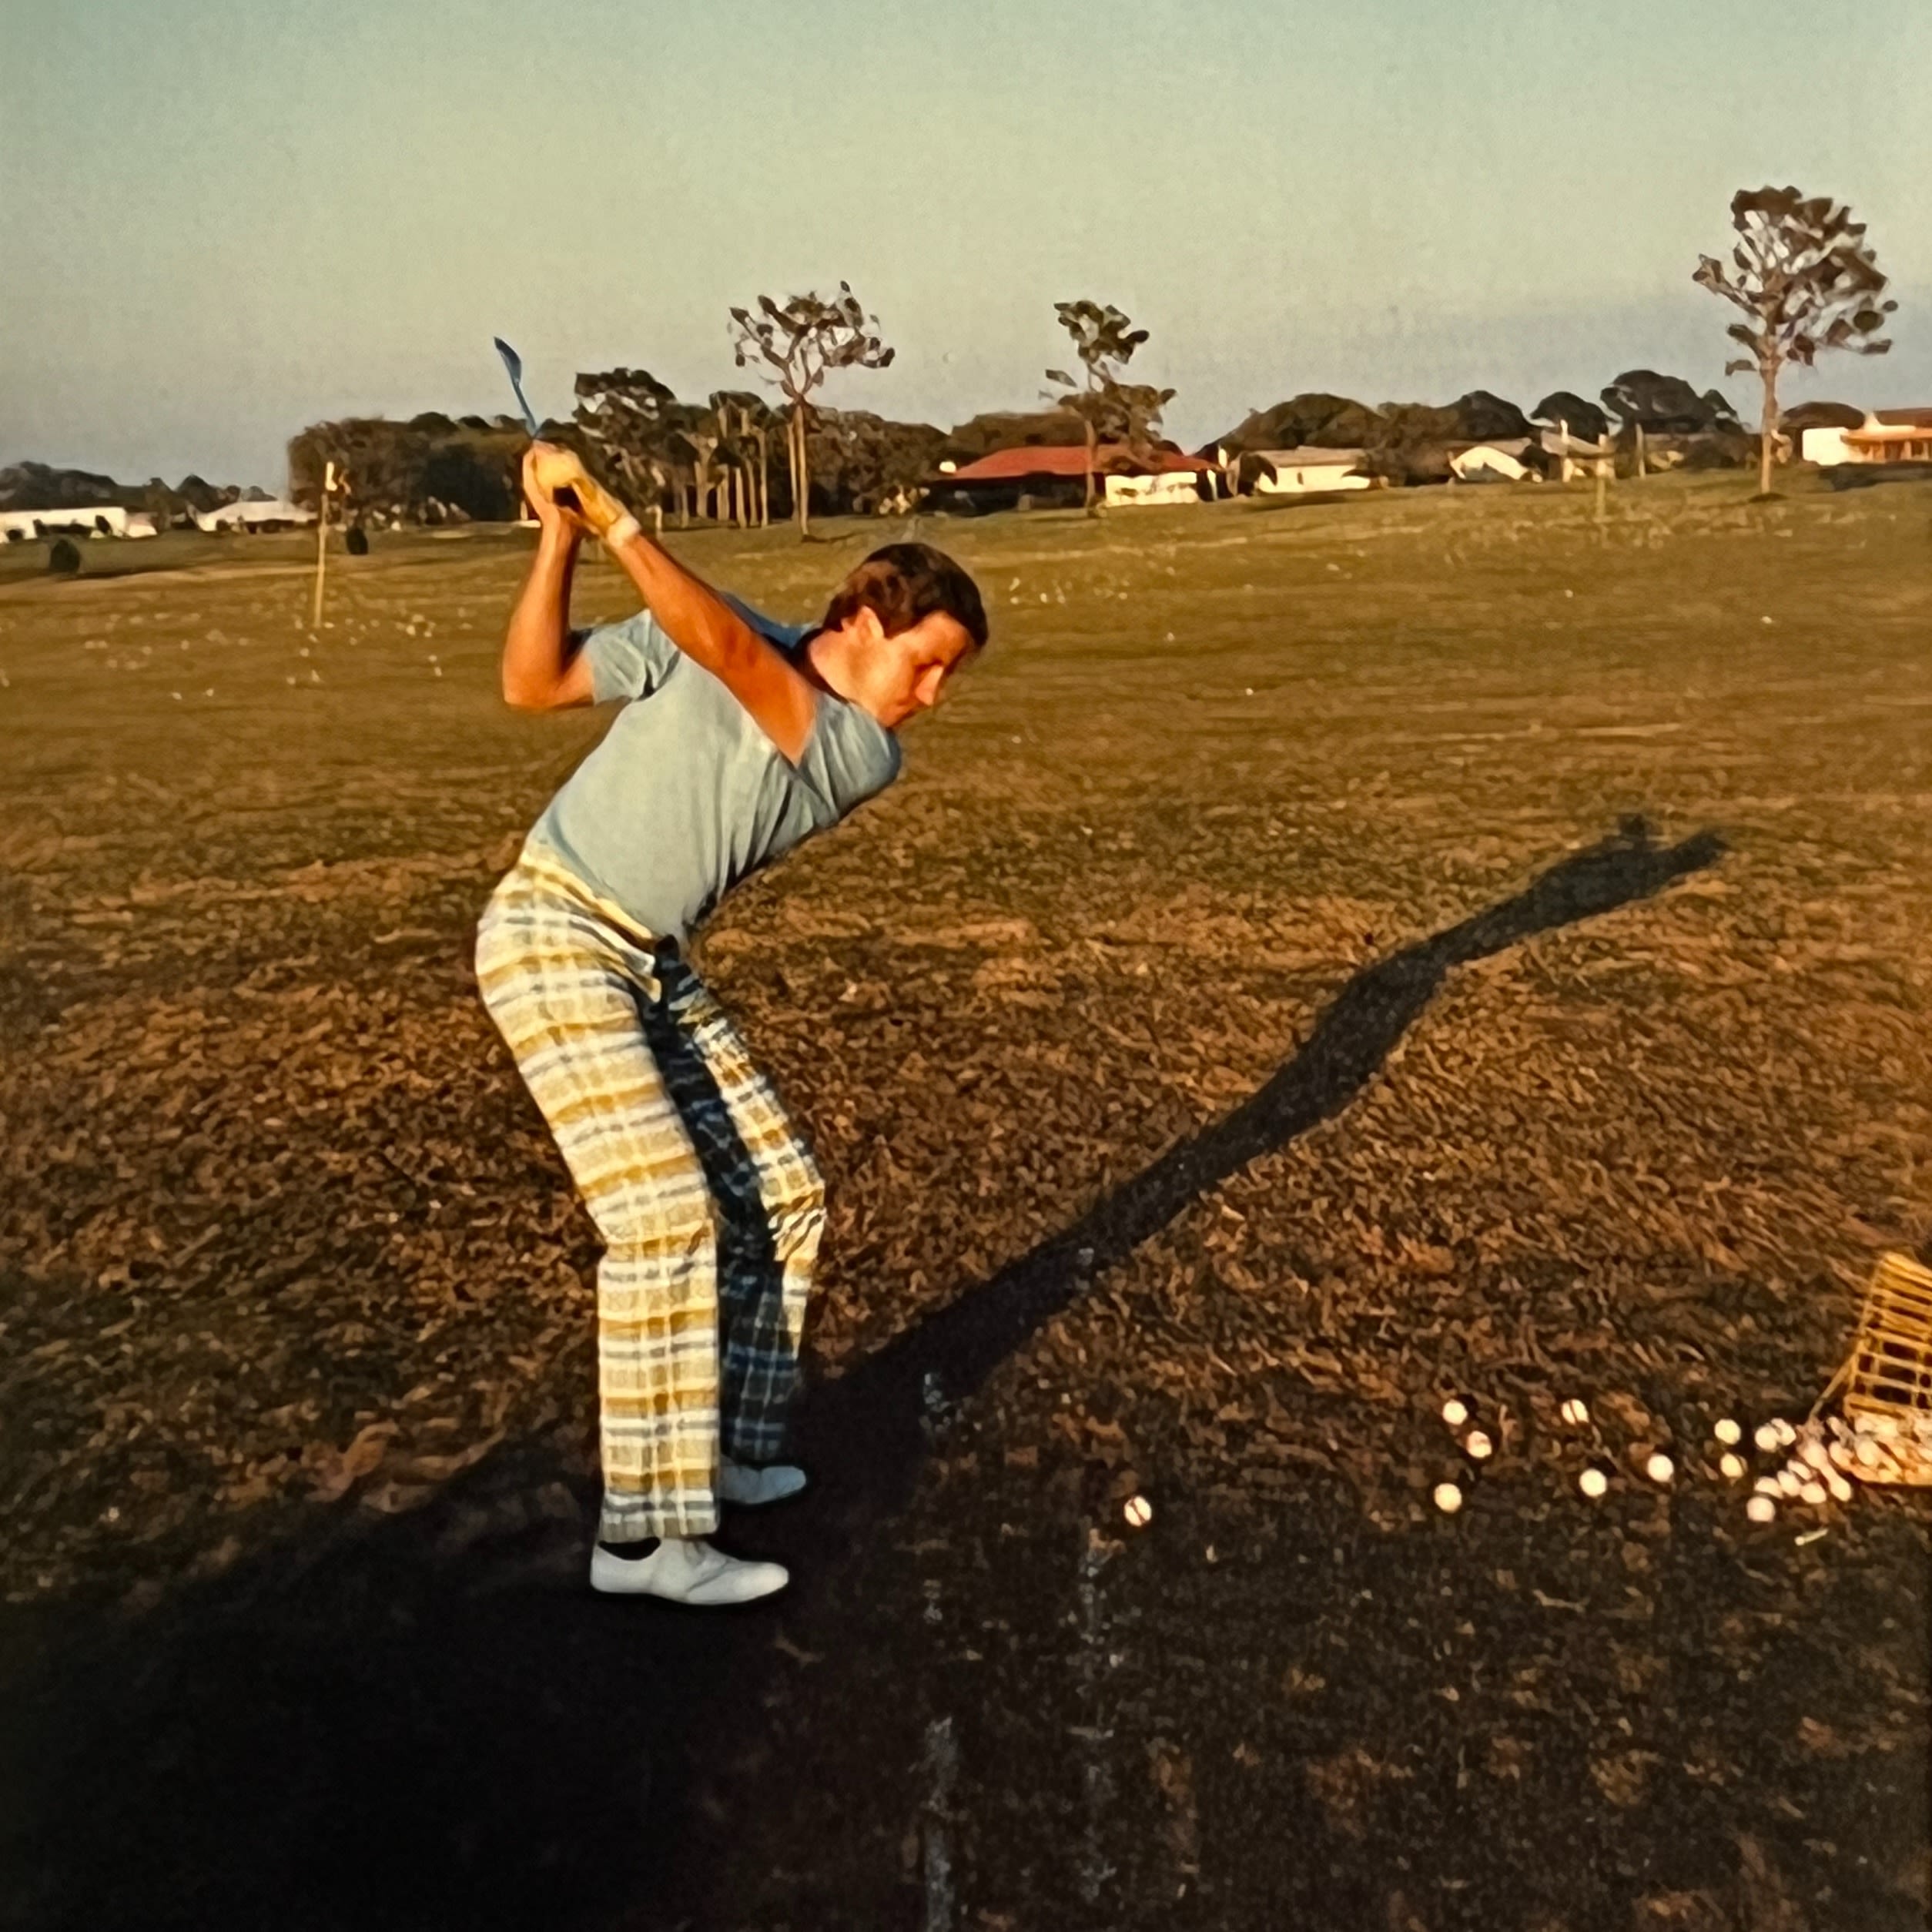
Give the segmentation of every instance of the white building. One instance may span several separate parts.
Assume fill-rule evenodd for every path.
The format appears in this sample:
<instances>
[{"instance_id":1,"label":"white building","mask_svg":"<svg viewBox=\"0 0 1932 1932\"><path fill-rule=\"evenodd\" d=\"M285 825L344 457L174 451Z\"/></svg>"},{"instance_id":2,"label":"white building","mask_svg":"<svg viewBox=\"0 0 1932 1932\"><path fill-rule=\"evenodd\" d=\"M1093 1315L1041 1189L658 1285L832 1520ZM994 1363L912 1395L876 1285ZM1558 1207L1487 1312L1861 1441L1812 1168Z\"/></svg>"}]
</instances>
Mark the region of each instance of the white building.
<instances>
[{"instance_id":1,"label":"white building","mask_svg":"<svg viewBox=\"0 0 1932 1932\"><path fill-rule=\"evenodd\" d=\"M1869 413L1857 430L1833 426L1807 428L1801 433L1800 455L1803 461L1824 466L1851 463L1932 461L1932 408L1904 408Z\"/></svg>"},{"instance_id":2,"label":"white building","mask_svg":"<svg viewBox=\"0 0 1932 1932\"><path fill-rule=\"evenodd\" d=\"M1143 474L1107 474L1103 479L1103 501L1110 506L1193 504L1201 500L1196 473L1188 470L1174 470Z\"/></svg>"},{"instance_id":3,"label":"white building","mask_svg":"<svg viewBox=\"0 0 1932 1932\"><path fill-rule=\"evenodd\" d=\"M1522 481L1533 474L1522 458L1529 447L1529 438L1523 437L1482 443L1450 452L1448 462L1454 479L1464 482Z\"/></svg>"},{"instance_id":4,"label":"white building","mask_svg":"<svg viewBox=\"0 0 1932 1932\"><path fill-rule=\"evenodd\" d=\"M152 517L144 512L130 512L119 505L0 512L0 542L28 541L60 534L83 535L91 537L145 538L159 534Z\"/></svg>"},{"instance_id":5,"label":"white building","mask_svg":"<svg viewBox=\"0 0 1932 1932\"><path fill-rule=\"evenodd\" d=\"M1572 434L1567 422L1560 420L1555 429L1542 429L1538 439L1543 452L1558 459L1552 473L1555 480L1565 484L1580 478L1614 478L1616 456L1615 438L1607 430L1600 440L1594 441Z\"/></svg>"},{"instance_id":6,"label":"white building","mask_svg":"<svg viewBox=\"0 0 1932 1932\"><path fill-rule=\"evenodd\" d=\"M1361 449L1330 449L1303 445L1292 449L1254 451L1244 460L1252 466L1255 495L1267 496L1367 490L1373 481L1362 467L1366 452Z\"/></svg>"},{"instance_id":7,"label":"white building","mask_svg":"<svg viewBox=\"0 0 1932 1932\"><path fill-rule=\"evenodd\" d=\"M195 513L195 521L199 530L211 533L239 531L245 534L313 525L316 513L284 499L236 501L206 514Z\"/></svg>"}]
</instances>

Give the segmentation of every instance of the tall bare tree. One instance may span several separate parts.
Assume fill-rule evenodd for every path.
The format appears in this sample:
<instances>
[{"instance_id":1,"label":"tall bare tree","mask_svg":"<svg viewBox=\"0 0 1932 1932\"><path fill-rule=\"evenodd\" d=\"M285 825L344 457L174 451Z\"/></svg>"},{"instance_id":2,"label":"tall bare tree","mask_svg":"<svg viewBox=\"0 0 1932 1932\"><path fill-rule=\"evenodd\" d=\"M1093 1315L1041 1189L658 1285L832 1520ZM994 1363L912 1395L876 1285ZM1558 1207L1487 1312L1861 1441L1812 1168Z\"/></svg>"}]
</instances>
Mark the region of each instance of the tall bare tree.
<instances>
[{"instance_id":1,"label":"tall bare tree","mask_svg":"<svg viewBox=\"0 0 1932 1932\"><path fill-rule=\"evenodd\" d=\"M1743 311L1726 333L1750 353L1726 364L1726 374L1756 371L1763 383L1760 493L1770 494L1778 427L1776 390L1780 373L1787 363L1811 367L1820 350L1843 348L1860 354L1885 353L1891 346L1880 334L1897 303L1881 296L1888 281L1864 240L1865 226L1853 220L1849 208L1827 197L1803 198L1794 187L1739 190L1731 202L1731 223L1739 235L1729 268L1712 256L1702 256L1693 280Z\"/></svg>"},{"instance_id":2,"label":"tall bare tree","mask_svg":"<svg viewBox=\"0 0 1932 1932\"><path fill-rule=\"evenodd\" d=\"M1081 376L1050 369L1045 372L1048 380L1060 385L1060 392L1045 392L1060 407L1082 419L1085 431L1084 502L1089 509L1093 506L1097 453L1101 438L1123 442L1143 454L1174 390L1126 383L1122 373L1137 348L1148 340L1148 330L1130 327L1130 317L1116 307L1084 300L1055 303L1056 315L1072 339Z\"/></svg>"},{"instance_id":3,"label":"tall bare tree","mask_svg":"<svg viewBox=\"0 0 1932 1932\"><path fill-rule=\"evenodd\" d=\"M796 519L801 537L809 534L809 464L805 434L812 395L832 370L853 367L877 369L889 365L896 352L877 334L878 317L866 316L848 284L842 280L836 299L824 301L814 292L792 297L782 306L767 295L758 297L757 316L742 307L732 309L735 361L741 368L762 360L772 372L764 378L779 389L790 405L786 435Z\"/></svg>"}]
</instances>

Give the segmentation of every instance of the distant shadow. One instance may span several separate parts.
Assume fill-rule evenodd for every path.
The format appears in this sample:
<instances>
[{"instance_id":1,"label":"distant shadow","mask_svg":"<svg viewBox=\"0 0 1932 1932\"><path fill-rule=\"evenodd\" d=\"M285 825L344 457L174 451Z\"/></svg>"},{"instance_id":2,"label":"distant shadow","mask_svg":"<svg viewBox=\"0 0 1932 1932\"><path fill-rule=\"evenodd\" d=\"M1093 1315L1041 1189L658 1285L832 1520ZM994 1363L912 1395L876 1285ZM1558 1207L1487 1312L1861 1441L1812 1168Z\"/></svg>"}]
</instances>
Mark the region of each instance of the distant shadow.
<instances>
[{"instance_id":1,"label":"distant shadow","mask_svg":"<svg viewBox=\"0 0 1932 1932\"><path fill-rule=\"evenodd\" d=\"M810 1396L801 1433L815 1468L862 1514L893 1508L907 1492L924 1448L922 1421L938 1416L976 1390L1043 1324L1072 1302L1095 1274L1123 1259L1207 1190L1341 1111L1368 1085L1453 968L1493 955L1540 933L1579 922L1646 898L1716 860L1726 848L1709 830L1671 847L1654 845L1640 821L1630 821L1620 836L1561 861L1515 896L1361 971L1346 985L1296 1054L1245 1101L1097 1201L1084 1215Z\"/></svg>"},{"instance_id":2,"label":"distant shadow","mask_svg":"<svg viewBox=\"0 0 1932 1932\"><path fill-rule=\"evenodd\" d=\"M596 1513L594 1488L542 1444L506 1448L401 1518L338 1506L218 1577L178 1583L148 1612L10 1610L0 1618L0 1924L24 1927L286 1932L703 1924L706 1891L735 1841L702 1802L709 1781L767 1729L776 1635L840 1624L854 1588L883 1587L884 1525L906 1501L928 1445L922 1423L967 1397L1087 1284L1218 1183L1343 1109L1368 1083L1454 966L1648 897L1716 859L1724 848L1713 833L1660 849L1639 829L1556 865L1519 894L1357 974L1292 1058L1246 1101L1104 1196L1085 1215L847 1373L809 1391L800 1431L816 1481L803 1507L744 1529L744 1540L795 1561L792 1590L745 1613L704 1614L592 1596L581 1579ZM778 1756L752 1799L776 1807L795 1797L797 1766ZM907 1606L906 1669L922 1668L916 1607Z\"/></svg>"}]
</instances>

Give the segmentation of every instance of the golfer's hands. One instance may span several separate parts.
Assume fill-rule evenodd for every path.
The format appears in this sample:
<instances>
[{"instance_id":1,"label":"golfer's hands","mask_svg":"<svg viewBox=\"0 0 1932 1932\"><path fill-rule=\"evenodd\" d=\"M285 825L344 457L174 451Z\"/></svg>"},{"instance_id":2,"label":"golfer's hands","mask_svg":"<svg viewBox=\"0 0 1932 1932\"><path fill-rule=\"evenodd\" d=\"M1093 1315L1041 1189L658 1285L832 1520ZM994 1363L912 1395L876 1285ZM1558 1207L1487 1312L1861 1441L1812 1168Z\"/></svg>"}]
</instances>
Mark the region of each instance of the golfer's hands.
<instances>
[{"instance_id":1,"label":"golfer's hands","mask_svg":"<svg viewBox=\"0 0 1932 1932\"><path fill-rule=\"evenodd\" d=\"M526 487L532 491L534 502L547 504L555 514L573 517L578 526L603 536L624 515L623 507L596 482L574 452L558 446L534 442L524 459ZM574 513L561 508L554 501L557 493L567 488L574 494L579 509Z\"/></svg>"}]
</instances>

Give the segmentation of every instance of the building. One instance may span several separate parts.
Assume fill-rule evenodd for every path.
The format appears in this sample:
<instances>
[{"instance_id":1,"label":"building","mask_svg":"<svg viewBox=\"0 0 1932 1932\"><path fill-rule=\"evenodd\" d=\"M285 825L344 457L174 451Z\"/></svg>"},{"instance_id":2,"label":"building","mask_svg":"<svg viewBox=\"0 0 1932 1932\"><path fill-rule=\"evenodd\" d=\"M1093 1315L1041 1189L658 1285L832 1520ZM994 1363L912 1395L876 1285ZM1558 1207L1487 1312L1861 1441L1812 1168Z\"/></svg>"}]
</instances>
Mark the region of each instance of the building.
<instances>
[{"instance_id":1,"label":"building","mask_svg":"<svg viewBox=\"0 0 1932 1932\"><path fill-rule=\"evenodd\" d=\"M1325 448L1302 445L1291 449L1248 451L1240 460L1238 474L1252 494L1257 496L1324 494L1369 489L1373 481L1364 468L1366 450L1358 448Z\"/></svg>"},{"instance_id":2,"label":"building","mask_svg":"<svg viewBox=\"0 0 1932 1932\"><path fill-rule=\"evenodd\" d=\"M0 542L29 541L61 534L83 535L91 537L147 538L159 534L152 518L145 512L130 512L119 505L95 506L69 508L0 512Z\"/></svg>"},{"instance_id":3,"label":"building","mask_svg":"<svg viewBox=\"0 0 1932 1932\"><path fill-rule=\"evenodd\" d=\"M1857 463L1932 462L1932 407L1907 407L1867 413L1860 427L1853 428L1831 426L1806 428L1801 432L1801 460L1822 466Z\"/></svg>"},{"instance_id":4,"label":"building","mask_svg":"<svg viewBox=\"0 0 1932 1932\"><path fill-rule=\"evenodd\" d=\"M316 513L284 499L243 500L226 504L209 513L194 513L197 527L207 533L239 532L248 534L292 528L314 524Z\"/></svg>"},{"instance_id":5,"label":"building","mask_svg":"<svg viewBox=\"0 0 1932 1932\"><path fill-rule=\"evenodd\" d=\"M1524 459L1531 445L1530 437L1504 439L1464 446L1452 446L1448 459L1452 480L1464 482L1522 481L1535 475Z\"/></svg>"},{"instance_id":6,"label":"building","mask_svg":"<svg viewBox=\"0 0 1932 1932\"><path fill-rule=\"evenodd\" d=\"M1599 441L1572 435L1567 423L1560 420L1555 429L1542 429L1538 439L1542 451L1552 460L1546 470L1552 480L1566 484L1578 478L1615 477L1616 447L1614 438L1607 430Z\"/></svg>"},{"instance_id":7,"label":"building","mask_svg":"<svg viewBox=\"0 0 1932 1932\"><path fill-rule=\"evenodd\" d=\"M997 509L1082 504L1089 457L1084 445L1025 445L996 450L971 463L952 467L944 464L926 485L927 502L936 509L956 508L971 513ZM1124 445L1101 445L1092 460L1097 500L1119 507L1197 502L1211 487L1215 466L1202 459L1160 448L1138 456Z\"/></svg>"}]
</instances>

